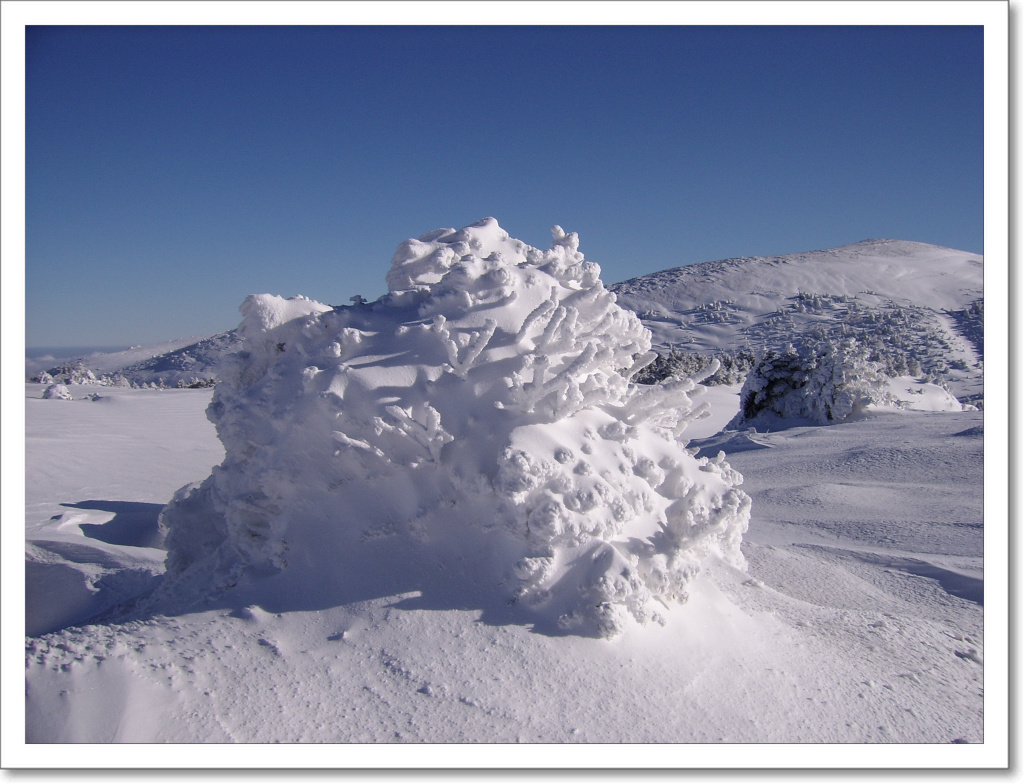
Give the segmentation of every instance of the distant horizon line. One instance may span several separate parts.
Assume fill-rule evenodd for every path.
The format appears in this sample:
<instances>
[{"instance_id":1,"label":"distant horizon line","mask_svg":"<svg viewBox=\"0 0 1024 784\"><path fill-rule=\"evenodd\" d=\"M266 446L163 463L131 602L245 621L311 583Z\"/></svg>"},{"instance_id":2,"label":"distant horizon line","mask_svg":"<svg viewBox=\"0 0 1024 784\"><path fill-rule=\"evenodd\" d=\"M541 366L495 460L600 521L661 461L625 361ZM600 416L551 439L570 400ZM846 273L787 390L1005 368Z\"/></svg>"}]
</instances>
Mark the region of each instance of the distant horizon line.
<instances>
[{"instance_id":1,"label":"distant horizon line","mask_svg":"<svg viewBox=\"0 0 1024 784\"><path fill-rule=\"evenodd\" d=\"M42 358L46 356L52 356L56 359L75 356L85 356L95 353L109 353L127 350L136 344L121 343L101 345L96 344L59 346L51 345L31 346L25 345L26 358Z\"/></svg>"},{"instance_id":2,"label":"distant horizon line","mask_svg":"<svg viewBox=\"0 0 1024 784\"><path fill-rule=\"evenodd\" d=\"M134 348L142 348L174 342L185 338L179 338L160 340L152 343L144 342L109 344L61 345L25 345L25 359L38 360L51 356L54 360L79 358L99 353L103 354L124 351ZM780 258L834 250L872 243L911 243L930 246L978 256L984 259L984 253L925 242L920 240L908 240L882 236L868 238L840 245L813 249L801 252L724 258L692 262L646 273L621 281L604 285L613 286L619 283L628 283L638 278L681 267L686 267L740 259L759 258ZM209 333L205 335L188 336L197 340L218 333Z\"/></svg>"}]
</instances>

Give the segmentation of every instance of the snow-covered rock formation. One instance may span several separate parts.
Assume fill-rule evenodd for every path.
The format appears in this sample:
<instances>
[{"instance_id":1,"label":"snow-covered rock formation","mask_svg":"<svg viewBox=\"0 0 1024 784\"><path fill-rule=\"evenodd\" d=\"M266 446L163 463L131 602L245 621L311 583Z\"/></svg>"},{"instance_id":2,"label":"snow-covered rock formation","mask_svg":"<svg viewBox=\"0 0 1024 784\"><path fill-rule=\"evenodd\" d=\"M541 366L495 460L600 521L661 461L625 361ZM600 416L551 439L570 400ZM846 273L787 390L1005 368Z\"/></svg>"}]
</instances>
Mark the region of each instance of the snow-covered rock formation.
<instances>
[{"instance_id":1,"label":"snow-covered rock formation","mask_svg":"<svg viewBox=\"0 0 1024 784\"><path fill-rule=\"evenodd\" d=\"M576 235L554 227L552 248L540 251L508 236L492 218L461 230L441 229L399 246L386 277L390 293L376 302L334 308L301 297L251 296L241 305L243 345L224 372L207 413L226 449L226 458L203 483L182 488L160 516L169 557L161 600L169 603L233 588L309 605L397 587L420 593L420 602L470 602L483 609L498 608L553 631L609 637L621 631L628 620L661 622L669 600L685 601L687 585L710 555L742 568L740 541L749 517L749 499L723 457L696 459L685 447L684 428L704 411L693 399L702 389L691 377L645 388L626 380L652 358L649 331L603 287L598 266L583 259Z\"/></svg>"},{"instance_id":2,"label":"snow-covered rock formation","mask_svg":"<svg viewBox=\"0 0 1024 784\"><path fill-rule=\"evenodd\" d=\"M42 395L43 399L55 399L72 400L73 398L66 386L64 384L52 383L44 391Z\"/></svg>"}]
</instances>

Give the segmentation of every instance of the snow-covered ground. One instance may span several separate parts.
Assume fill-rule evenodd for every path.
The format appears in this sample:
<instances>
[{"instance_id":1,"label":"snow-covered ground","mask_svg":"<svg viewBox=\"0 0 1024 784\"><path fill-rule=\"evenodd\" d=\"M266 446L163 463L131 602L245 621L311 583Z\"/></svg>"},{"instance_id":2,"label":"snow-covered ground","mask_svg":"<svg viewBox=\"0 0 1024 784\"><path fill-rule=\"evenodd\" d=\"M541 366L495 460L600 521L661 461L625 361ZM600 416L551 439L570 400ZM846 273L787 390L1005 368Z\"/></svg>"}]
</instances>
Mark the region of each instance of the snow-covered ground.
<instances>
[{"instance_id":1,"label":"snow-covered ground","mask_svg":"<svg viewBox=\"0 0 1024 784\"><path fill-rule=\"evenodd\" d=\"M981 413L893 412L838 425L740 437L724 444L756 509L744 542L748 572L720 565L696 585L687 604L672 608L668 625L636 628L615 641L536 634L510 616L482 616L479 607L423 606L415 593L362 597L345 606L280 609L227 604L200 612L70 628L28 641L26 734L30 742L190 741L541 742L733 742L942 743L983 741ZM141 540L155 529L157 512L178 484L200 479L222 455L213 428L201 415L211 393L205 390L112 390L112 402L40 400L40 385L27 385L28 449L28 539L70 569L133 570L160 557ZM29 594L35 623L65 610L63 596ZM936 747L936 759L955 759ZM711 390L726 405L730 395Z\"/></svg>"},{"instance_id":2,"label":"snow-covered ground","mask_svg":"<svg viewBox=\"0 0 1024 784\"><path fill-rule=\"evenodd\" d=\"M25 738L28 744L137 742L401 744L376 764L416 764L434 743L537 744L547 763L628 767L884 766L955 767L990 764L1004 697L985 693L985 548L1006 540L1000 526L986 543L982 503L984 416L903 378L890 383L921 409L871 408L835 425L723 430L739 409L739 386L696 389L686 380L648 389L625 384L622 371L650 345L635 316L617 308L570 236L556 228L550 252L527 248L487 220L459 232L442 229L401 246L388 276L390 299L343 308L261 295L243 305L242 345L216 390L71 386L74 399L43 399L45 385L26 384L26 569ZM300 765L346 766L368 759L358 747L304 747ZM271 758L249 746L219 745L211 764L266 766ZM458 765L535 765L512 747L488 745L486 757L460 757ZM780 757L786 746L750 745L727 759L715 744L830 744L827 756ZM183 765L174 749L149 748L144 765ZM917 757L899 756L893 744L928 744ZM709 416L686 423L704 400Z\"/></svg>"},{"instance_id":3,"label":"snow-covered ground","mask_svg":"<svg viewBox=\"0 0 1024 784\"><path fill-rule=\"evenodd\" d=\"M80 397L71 401L41 399L43 385L30 384L26 408L26 448L27 634L36 635L86 621L103 609L151 585L153 575L163 572L164 551L153 546L159 543L155 517L174 491L221 461L224 451L203 413L211 393L197 394L195 390L155 390L146 392L122 388L72 387Z\"/></svg>"}]
</instances>

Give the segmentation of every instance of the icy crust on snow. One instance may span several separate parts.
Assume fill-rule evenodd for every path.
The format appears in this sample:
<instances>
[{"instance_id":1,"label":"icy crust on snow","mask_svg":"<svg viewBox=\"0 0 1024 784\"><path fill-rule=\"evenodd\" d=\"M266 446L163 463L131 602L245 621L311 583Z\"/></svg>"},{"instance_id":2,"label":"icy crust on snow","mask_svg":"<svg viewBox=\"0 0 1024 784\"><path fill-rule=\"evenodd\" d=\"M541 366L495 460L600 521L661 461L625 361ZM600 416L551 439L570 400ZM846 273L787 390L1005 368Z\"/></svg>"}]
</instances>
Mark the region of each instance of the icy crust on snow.
<instances>
[{"instance_id":1,"label":"icy crust on snow","mask_svg":"<svg viewBox=\"0 0 1024 784\"><path fill-rule=\"evenodd\" d=\"M492 595L528 621L570 633L608 637L620 633L629 620L665 622L658 610L686 598L686 586L710 555L743 568L740 541L749 519L749 497L738 488L743 479L722 458L694 458L681 437L687 423L707 412L694 399L703 389L689 377L649 388L626 380L652 357L649 331L602 286L599 266L583 259L576 235L554 227L552 248L540 251L510 237L492 218L460 230L441 229L401 244L386 275L390 293L376 302L334 308L303 298L251 295L241 307L244 344L225 369L208 410L227 455L203 483L182 488L161 514L169 573L161 592L166 601L243 584L316 594L341 584L339 569L370 584L381 570L422 574L429 553L450 583Z\"/></svg>"}]
</instances>

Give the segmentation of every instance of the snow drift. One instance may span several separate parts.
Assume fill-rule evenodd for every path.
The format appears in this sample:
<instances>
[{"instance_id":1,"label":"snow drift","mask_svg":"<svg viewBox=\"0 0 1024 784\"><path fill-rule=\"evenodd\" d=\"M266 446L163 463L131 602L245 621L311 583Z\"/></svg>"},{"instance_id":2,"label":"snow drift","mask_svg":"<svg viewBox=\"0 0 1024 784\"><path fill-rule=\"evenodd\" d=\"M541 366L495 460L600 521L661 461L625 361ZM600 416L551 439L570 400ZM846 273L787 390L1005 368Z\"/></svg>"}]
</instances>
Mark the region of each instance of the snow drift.
<instances>
[{"instance_id":1,"label":"snow drift","mask_svg":"<svg viewBox=\"0 0 1024 784\"><path fill-rule=\"evenodd\" d=\"M646 388L626 380L652 358L649 331L603 287L598 266L583 259L576 235L555 227L550 250L534 249L511 237L491 218L460 230L440 229L399 246L386 277L390 293L375 302L334 308L302 297L251 296L241 305L243 346L227 365L207 412L227 453L205 482L181 488L160 516L168 555L167 576L157 598L166 608L234 589L272 606L324 606L390 591L409 592L415 602L479 607L551 632L613 637L629 622L664 622L663 608L687 597L686 587L710 556L743 568L740 542L749 518L750 499L738 487L743 479L722 458L696 458L686 449L683 430L706 410L695 402L700 379L685 378Z\"/></svg>"}]
</instances>

